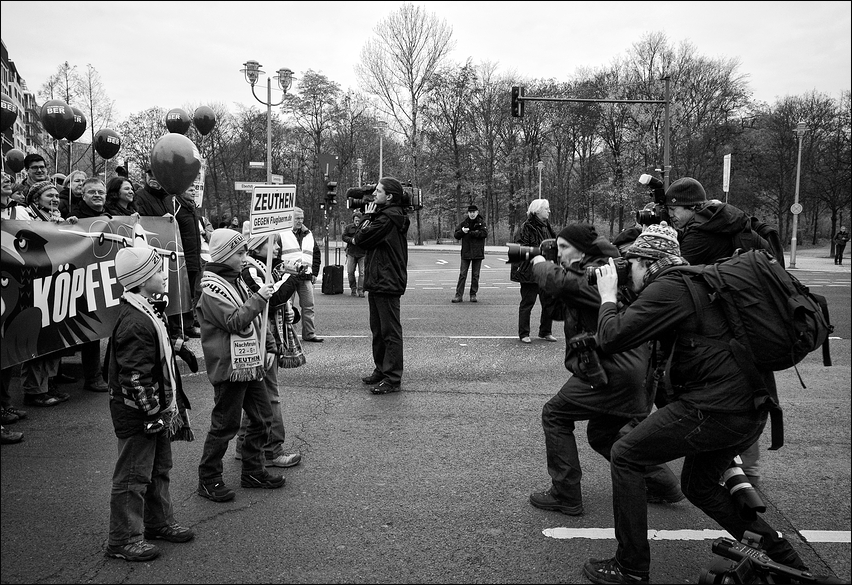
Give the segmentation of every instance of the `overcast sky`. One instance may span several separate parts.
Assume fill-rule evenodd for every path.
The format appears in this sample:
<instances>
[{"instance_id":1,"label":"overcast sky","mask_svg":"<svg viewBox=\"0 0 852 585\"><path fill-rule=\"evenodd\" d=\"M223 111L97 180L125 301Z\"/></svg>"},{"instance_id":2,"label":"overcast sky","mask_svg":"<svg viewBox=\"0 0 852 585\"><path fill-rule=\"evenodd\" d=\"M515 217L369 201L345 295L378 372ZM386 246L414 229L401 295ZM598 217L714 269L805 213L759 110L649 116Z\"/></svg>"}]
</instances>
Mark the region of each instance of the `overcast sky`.
<instances>
[{"instance_id":1,"label":"overcast sky","mask_svg":"<svg viewBox=\"0 0 852 585\"><path fill-rule=\"evenodd\" d=\"M240 70L247 59L258 60L268 73L287 66L299 77L308 69L323 73L346 89L361 90L355 71L361 49L377 24L403 3L395 2L26 2L2 0L2 41L31 91L36 92L64 60L84 71L88 63L98 70L109 97L115 100L117 120L155 105L166 109L221 102L235 112L237 104L256 105ZM578 68L600 68L623 54L647 32L663 31L674 46L685 40L693 43L699 54L712 58L737 57L755 98L772 104L777 98L816 90L837 98L852 87L852 2L445 2L417 2L452 26L456 47L451 56L455 61L494 62L502 73L514 72L523 77L568 80Z\"/></svg>"}]
</instances>

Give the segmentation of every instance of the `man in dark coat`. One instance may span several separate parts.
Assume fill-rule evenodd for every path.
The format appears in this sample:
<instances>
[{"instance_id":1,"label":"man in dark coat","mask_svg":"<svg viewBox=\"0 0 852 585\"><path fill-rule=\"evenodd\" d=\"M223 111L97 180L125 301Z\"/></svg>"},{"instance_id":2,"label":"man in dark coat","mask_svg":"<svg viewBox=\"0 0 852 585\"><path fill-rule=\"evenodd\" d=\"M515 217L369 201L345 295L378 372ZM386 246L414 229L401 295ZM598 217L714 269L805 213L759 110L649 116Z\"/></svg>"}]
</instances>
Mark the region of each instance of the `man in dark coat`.
<instances>
[{"instance_id":1,"label":"man in dark coat","mask_svg":"<svg viewBox=\"0 0 852 585\"><path fill-rule=\"evenodd\" d=\"M400 299L407 287L407 268L408 260L407 233L411 223L403 208L404 193L401 183L393 177L384 177L379 182L374 193L376 199L365 207L366 218L361 224L353 239L355 244L367 250L365 284L365 290L369 292L368 298L374 369L371 374L362 378L363 383L370 385L372 394L399 392L403 370L403 344L400 314Z\"/></svg>"},{"instance_id":2,"label":"man in dark coat","mask_svg":"<svg viewBox=\"0 0 852 585\"><path fill-rule=\"evenodd\" d=\"M542 414L547 460L547 470L552 480L551 487L543 492L530 494L532 506L578 516L584 512L581 485L582 472L574 433L575 422L586 420L589 445L607 460L622 428L633 419L644 419L650 412L654 401L645 384L649 355L648 344L617 354L598 354L594 348L584 350L572 346L571 340L577 336L592 337L596 331L600 298L596 286L589 284L585 271L587 267L603 266L611 258L619 258L618 249L596 233L594 226L587 224L570 224L560 232L556 240L559 252L559 263L547 262L542 255L532 259L532 272L540 288L549 295L566 304L564 331L566 340L565 367L573 374L554 397L545 404ZM649 467L645 475L649 501L660 503L673 503L683 499L677 479L665 464ZM586 352L594 352L605 375L589 371L585 363Z\"/></svg>"},{"instance_id":3,"label":"man in dark coat","mask_svg":"<svg viewBox=\"0 0 852 585\"><path fill-rule=\"evenodd\" d=\"M359 227L363 219L362 214L356 211L353 215L353 222L345 227L342 236L342 241L347 244L346 250L347 262L347 272L351 296L364 297L364 278L366 251L355 244L353 238ZM356 268L358 272L356 281Z\"/></svg>"},{"instance_id":4,"label":"man in dark coat","mask_svg":"<svg viewBox=\"0 0 852 585\"><path fill-rule=\"evenodd\" d=\"M845 226L841 226L839 232L834 236L835 250L835 256L834 261L835 265L842 265L843 254L846 244L850 237Z\"/></svg>"},{"instance_id":5,"label":"man in dark coat","mask_svg":"<svg viewBox=\"0 0 852 585\"><path fill-rule=\"evenodd\" d=\"M461 257L460 272L455 295L451 302L458 303L463 302L463 294L469 268L472 267L470 295L470 302L477 302L477 294L479 286L480 271L484 253L485 243L488 233L485 222L479 215L479 211L477 205L469 205L467 216L457 227L454 234L454 238L461 241Z\"/></svg>"},{"instance_id":6,"label":"man in dark coat","mask_svg":"<svg viewBox=\"0 0 852 585\"><path fill-rule=\"evenodd\" d=\"M160 217L168 215L174 215L175 208L174 203L174 196L166 193L161 187L154 177L151 169L147 169L145 177L145 186L137 191L135 194L134 202L141 216L155 216Z\"/></svg>"},{"instance_id":7,"label":"man in dark coat","mask_svg":"<svg viewBox=\"0 0 852 585\"><path fill-rule=\"evenodd\" d=\"M807 569L789 542L759 516L754 520L743 519L730 491L718 481L734 457L758 440L767 422L767 412L755 409L752 387L726 345L701 342L730 338L731 333L721 305L714 303L710 288L699 279L692 280L701 306L694 307L687 284L681 274L667 268L684 264L674 230L664 224L648 226L623 255L630 262L629 284L638 297L620 313L617 304L618 277L613 261L596 271L600 298L597 337L602 350L613 355L646 345L649 340L675 339L670 371L673 391L670 402L647 417L614 445L611 451L612 494L615 534L618 545L613 559L591 559L584 564L584 575L594 583L649 582L650 554L644 473L645 468L684 457L680 485L686 497L739 541L748 530L761 536L764 550L773 561L801 570Z\"/></svg>"}]
</instances>

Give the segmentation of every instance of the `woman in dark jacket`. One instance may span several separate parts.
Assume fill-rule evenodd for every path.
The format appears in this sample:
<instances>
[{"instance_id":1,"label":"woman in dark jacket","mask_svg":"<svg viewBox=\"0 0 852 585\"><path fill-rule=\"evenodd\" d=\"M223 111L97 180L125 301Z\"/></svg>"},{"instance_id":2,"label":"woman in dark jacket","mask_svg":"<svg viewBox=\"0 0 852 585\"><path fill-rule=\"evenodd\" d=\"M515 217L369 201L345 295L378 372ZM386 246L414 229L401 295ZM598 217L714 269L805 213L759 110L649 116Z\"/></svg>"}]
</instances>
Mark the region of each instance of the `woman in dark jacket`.
<instances>
[{"instance_id":1,"label":"woman in dark jacket","mask_svg":"<svg viewBox=\"0 0 852 585\"><path fill-rule=\"evenodd\" d=\"M115 177L109 180L107 187L107 193L106 197L105 210L113 216L130 216L134 214L138 215L138 211L134 203L135 194L132 183L128 179L121 177Z\"/></svg>"},{"instance_id":2,"label":"woman in dark jacket","mask_svg":"<svg viewBox=\"0 0 852 585\"><path fill-rule=\"evenodd\" d=\"M520 282L520 289L521 299L519 307L518 334L522 343L531 343L530 332L530 318L537 296L540 300L542 307L538 336L542 339L554 342L558 340L552 335L552 318L549 311L545 310L545 300L532 273L530 262L512 263L510 278L513 282ZM535 199L530 203L527 214L527 219L519 229L514 238L514 242L524 246L539 246L544 239L555 239L556 235L549 222L550 207L547 199Z\"/></svg>"}]
</instances>

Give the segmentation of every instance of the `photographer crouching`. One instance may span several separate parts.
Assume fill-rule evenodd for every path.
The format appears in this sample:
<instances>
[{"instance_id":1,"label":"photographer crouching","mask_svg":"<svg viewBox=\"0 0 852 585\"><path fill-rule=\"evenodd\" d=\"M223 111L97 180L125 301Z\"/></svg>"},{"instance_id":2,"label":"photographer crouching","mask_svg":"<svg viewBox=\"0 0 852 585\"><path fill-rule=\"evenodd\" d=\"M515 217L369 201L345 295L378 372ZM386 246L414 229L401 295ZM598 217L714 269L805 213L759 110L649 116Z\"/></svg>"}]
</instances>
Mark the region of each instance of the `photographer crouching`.
<instances>
[{"instance_id":1,"label":"photographer crouching","mask_svg":"<svg viewBox=\"0 0 852 585\"><path fill-rule=\"evenodd\" d=\"M545 240L541 245L541 254L532 258L532 274L543 292L562 301L566 307L564 330L566 339L565 366L573 374L554 397L544 405L542 416L547 458L547 470L552 480L552 486L544 492L530 494L529 500L534 507L578 516L583 513L581 486L582 474L574 431L576 421L588 420L587 435L590 447L607 459L623 427L635 418L645 418L649 413L654 399L646 390L645 380L649 359L647 344L616 354L604 354L596 350L595 338L600 300L597 288L589 282L585 269L605 265L609 259L620 258L618 249L596 233L595 228L588 224L572 224L560 231L556 240ZM675 502L683 498L675 476L664 463L649 467L645 476L649 496L657 501Z\"/></svg>"},{"instance_id":2,"label":"photographer crouching","mask_svg":"<svg viewBox=\"0 0 852 585\"><path fill-rule=\"evenodd\" d=\"M732 335L720 305L711 301L709 289L699 278L692 281L696 291L697 308L684 278L670 267L689 264L681 257L676 231L664 223L647 226L623 255L629 262L629 276L619 279L613 259L596 271L601 304L598 319L598 342L605 353L618 353L645 346L649 340L674 341L670 367L671 391L669 403L646 418L613 446L611 453L614 521L617 549L613 559L591 559L584 564L584 575L594 583L633 583L649 581L650 555L643 475L647 467L685 457L680 482L686 497L739 541L747 530L762 536L766 554L774 561L796 569L807 569L793 547L759 516L751 521L743 517L729 490L718 481L734 457L758 440L766 423L767 413L755 410L752 389L727 348L701 342L701 338L726 341ZM626 281L638 296L622 313L617 310L619 280Z\"/></svg>"}]
</instances>

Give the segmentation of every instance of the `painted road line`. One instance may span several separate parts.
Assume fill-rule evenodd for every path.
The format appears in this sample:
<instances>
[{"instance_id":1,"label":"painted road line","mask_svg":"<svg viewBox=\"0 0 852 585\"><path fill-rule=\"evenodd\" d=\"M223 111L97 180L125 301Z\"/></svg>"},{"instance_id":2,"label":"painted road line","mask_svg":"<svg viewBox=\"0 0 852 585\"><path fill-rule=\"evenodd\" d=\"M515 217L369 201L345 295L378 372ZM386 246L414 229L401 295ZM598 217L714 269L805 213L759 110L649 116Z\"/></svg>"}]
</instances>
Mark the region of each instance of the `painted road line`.
<instances>
[{"instance_id":1,"label":"painted road line","mask_svg":"<svg viewBox=\"0 0 852 585\"><path fill-rule=\"evenodd\" d=\"M449 264L449 262L445 260L438 260L437 259L436 264L440 265Z\"/></svg>"},{"instance_id":2,"label":"painted road line","mask_svg":"<svg viewBox=\"0 0 852 585\"><path fill-rule=\"evenodd\" d=\"M648 530L648 540L669 540L686 541L711 540L722 537L732 538L728 531L704 529L705 530ZM576 528L558 527L542 530L544 536L557 539L574 539L615 540L614 528ZM809 542L836 543L850 543L850 531L818 531L802 530L798 533Z\"/></svg>"}]
</instances>

